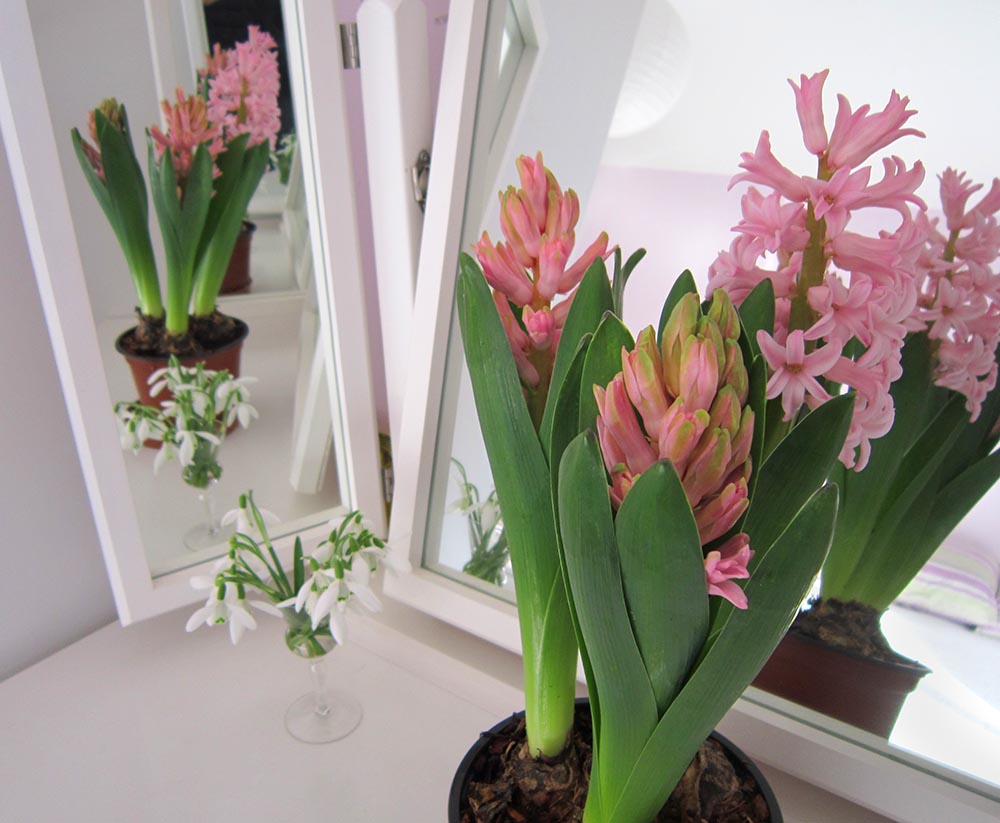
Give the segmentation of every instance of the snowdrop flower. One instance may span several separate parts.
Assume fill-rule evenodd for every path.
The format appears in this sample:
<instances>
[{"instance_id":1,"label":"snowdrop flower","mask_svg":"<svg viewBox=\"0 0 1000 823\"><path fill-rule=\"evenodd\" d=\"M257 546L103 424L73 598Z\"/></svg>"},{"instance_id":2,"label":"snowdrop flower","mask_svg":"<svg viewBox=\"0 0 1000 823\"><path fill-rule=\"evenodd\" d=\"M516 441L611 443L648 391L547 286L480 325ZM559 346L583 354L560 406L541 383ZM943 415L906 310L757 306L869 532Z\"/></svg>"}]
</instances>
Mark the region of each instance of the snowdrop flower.
<instances>
[{"instance_id":1,"label":"snowdrop flower","mask_svg":"<svg viewBox=\"0 0 1000 823\"><path fill-rule=\"evenodd\" d=\"M190 633L202 625L215 625L228 624L231 642L235 645L241 638L245 630L252 630L256 628L256 622L245 606L245 598L240 597L236 587L230 584L223 584L224 596L220 598L217 593L210 596L205 605L190 617L185 628Z\"/></svg>"},{"instance_id":2,"label":"snowdrop flower","mask_svg":"<svg viewBox=\"0 0 1000 823\"><path fill-rule=\"evenodd\" d=\"M198 438L217 446L221 445L221 439L212 433L186 429L186 421L178 421L177 437L179 441L179 457L181 465L186 467L193 464Z\"/></svg>"},{"instance_id":3,"label":"snowdrop flower","mask_svg":"<svg viewBox=\"0 0 1000 823\"><path fill-rule=\"evenodd\" d=\"M255 540L262 537L255 521L249 518L246 509L246 498L241 496L241 506L227 511L220 520L223 526L233 524L236 532L244 534ZM258 512L265 526L279 524L280 520L276 514L266 508L258 508Z\"/></svg>"}]
</instances>

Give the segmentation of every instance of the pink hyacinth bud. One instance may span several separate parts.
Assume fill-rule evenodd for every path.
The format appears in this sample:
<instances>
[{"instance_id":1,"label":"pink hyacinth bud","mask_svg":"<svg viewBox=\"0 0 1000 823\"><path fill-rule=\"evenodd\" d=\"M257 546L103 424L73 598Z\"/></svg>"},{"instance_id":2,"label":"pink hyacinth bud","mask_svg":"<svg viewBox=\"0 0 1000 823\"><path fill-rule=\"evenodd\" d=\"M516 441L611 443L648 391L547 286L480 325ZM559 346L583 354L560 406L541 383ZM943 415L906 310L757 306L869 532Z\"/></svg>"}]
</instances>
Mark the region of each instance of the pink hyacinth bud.
<instances>
[{"instance_id":1,"label":"pink hyacinth bud","mask_svg":"<svg viewBox=\"0 0 1000 823\"><path fill-rule=\"evenodd\" d=\"M657 460L657 454L640 428L633 408L629 401L622 375L618 374L603 392L597 385L594 388L599 414L607 428L608 436L613 439L618 449L616 453L624 456L624 463L636 476L647 469ZM607 468L611 471L621 461L617 461Z\"/></svg>"},{"instance_id":2,"label":"pink hyacinth bud","mask_svg":"<svg viewBox=\"0 0 1000 823\"><path fill-rule=\"evenodd\" d=\"M732 528L749 506L747 478L738 476L734 481L725 485L720 493L695 510L695 518L703 544L708 543L722 536Z\"/></svg>"},{"instance_id":3,"label":"pink hyacinth bud","mask_svg":"<svg viewBox=\"0 0 1000 823\"><path fill-rule=\"evenodd\" d=\"M482 236L475 246L476 254L487 281L492 288L501 292L517 305L522 306L530 303L533 295L532 283L518 263L510 247L503 243L493 244L485 230Z\"/></svg>"},{"instance_id":4,"label":"pink hyacinth bud","mask_svg":"<svg viewBox=\"0 0 1000 823\"><path fill-rule=\"evenodd\" d=\"M740 609L746 609L748 605L746 594L731 580L738 579L745 579L749 577L748 565L754 554L749 545L749 537L741 533L733 537L716 550L709 552L705 558L705 568L706 582L709 593L723 597Z\"/></svg>"},{"instance_id":5,"label":"pink hyacinth bud","mask_svg":"<svg viewBox=\"0 0 1000 823\"><path fill-rule=\"evenodd\" d=\"M653 327L649 326L642 331L637 338L634 350L629 353L623 346L622 353L622 373L629 398L640 414L647 434L654 440L658 439L660 434L660 424L667 412L668 404L662 380L662 365Z\"/></svg>"},{"instance_id":6,"label":"pink hyacinth bud","mask_svg":"<svg viewBox=\"0 0 1000 823\"><path fill-rule=\"evenodd\" d=\"M685 340L695 333L700 312L697 296L692 293L683 297L674 308L663 331L661 342L661 355L665 385L667 392L675 397L680 394L680 379L681 357Z\"/></svg>"},{"instance_id":7,"label":"pink hyacinth bud","mask_svg":"<svg viewBox=\"0 0 1000 823\"><path fill-rule=\"evenodd\" d=\"M718 387L719 368L717 352L711 340L698 337L692 335L685 341L682 349L679 376L678 394L684 401L687 409L709 408L713 401Z\"/></svg>"},{"instance_id":8,"label":"pink hyacinth bud","mask_svg":"<svg viewBox=\"0 0 1000 823\"><path fill-rule=\"evenodd\" d=\"M543 230L545 224L548 202L549 179L542 159L542 155L539 151L534 159L522 154L515 162L518 170L522 190L525 195L526 202L539 231Z\"/></svg>"},{"instance_id":9,"label":"pink hyacinth bud","mask_svg":"<svg viewBox=\"0 0 1000 823\"><path fill-rule=\"evenodd\" d=\"M823 85L829 73L828 69L808 77L804 73L800 77L800 85L796 86L792 80L788 81L794 91L797 112L807 150L818 156L826 150L828 141L824 120L822 104L822 93Z\"/></svg>"},{"instance_id":10,"label":"pink hyacinth bud","mask_svg":"<svg viewBox=\"0 0 1000 823\"><path fill-rule=\"evenodd\" d=\"M511 185L506 192L501 193L500 221L503 232L521 265L525 267L533 267L538 257L541 244L541 231L525 204L525 200L521 198L516 190Z\"/></svg>"},{"instance_id":11,"label":"pink hyacinth bud","mask_svg":"<svg viewBox=\"0 0 1000 823\"><path fill-rule=\"evenodd\" d=\"M541 309L535 312L530 306L523 309L522 318L525 328L533 346L539 350L545 350L552 344L554 335L556 331L556 322L552 312L547 309Z\"/></svg>"}]
</instances>

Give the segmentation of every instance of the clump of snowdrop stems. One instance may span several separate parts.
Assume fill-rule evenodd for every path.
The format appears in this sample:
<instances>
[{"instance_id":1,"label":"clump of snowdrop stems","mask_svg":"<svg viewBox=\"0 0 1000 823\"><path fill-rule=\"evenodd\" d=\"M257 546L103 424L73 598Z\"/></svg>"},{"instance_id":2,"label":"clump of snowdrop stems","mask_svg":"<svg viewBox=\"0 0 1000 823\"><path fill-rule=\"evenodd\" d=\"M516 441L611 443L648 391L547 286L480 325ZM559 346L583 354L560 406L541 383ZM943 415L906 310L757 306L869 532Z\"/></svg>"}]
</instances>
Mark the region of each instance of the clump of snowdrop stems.
<instances>
[{"instance_id":1,"label":"clump of snowdrop stems","mask_svg":"<svg viewBox=\"0 0 1000 823\"><path fill-rule=\"evenodd\" d=\"M359 604L372 613L381 611L381 604L371 588L371 576L387 555L385 543L372 532L360 511L353 511L341 520L330 520L328 534L309 555L304 553L301 538L296 537L290 570L286 570L273 546L267 526L279 521L274 514L258 507L249 491L239 498L239 507L224 515L223 523L235 523L236 532L230 539L229 553L217 562L213 575L192 577L192 587L209 590L208 600L186 623L188 633L203 625L228 625L232 644L237 643L245 631L255 629L257 624L248 607L287 619L292 628L286 635L286 643L291 651L307 657L321 656L330 648L330 642L344 644L348 635L346 613L347 607ZM248 597L255 592L259 598Z\"/></svg>"},{"instance_id":2,"label":"clump of snowdrop stems","mask_svg":"<svg viewBox=\"0 0 1000 823\"><path fill-rule=\"evenodd\" d=\"M218 450L229 428L237 421L245 429L259 414L249 402L250 395L248 386L257 380L251 377L234 378L229 372L206 369L202 362L193 367L184 367L172 355L167 367L154 372L149 378L150 396L157 397L166 389L173 399L163 401L160 406L148 406L138 402L118 402L115 407L122 447L137 454L146 440L159 441L161 445L154 460L154 472L158 472L165 462L175 459L181 465L183 481L196 488L206 488L212 481L221 477L222 468L218 461Z\"/></svg>"}]
</instances>

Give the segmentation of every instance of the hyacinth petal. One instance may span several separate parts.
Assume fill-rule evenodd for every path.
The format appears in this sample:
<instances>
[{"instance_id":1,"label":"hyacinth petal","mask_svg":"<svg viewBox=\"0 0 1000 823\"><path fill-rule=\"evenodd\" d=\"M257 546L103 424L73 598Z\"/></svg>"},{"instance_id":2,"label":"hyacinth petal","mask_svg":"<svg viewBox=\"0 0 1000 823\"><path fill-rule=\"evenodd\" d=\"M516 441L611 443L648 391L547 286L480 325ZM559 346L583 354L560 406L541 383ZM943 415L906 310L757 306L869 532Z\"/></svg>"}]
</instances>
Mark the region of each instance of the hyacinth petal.
<instances>
[{"instance_id":1,"label":"hyacinth petal","mask_svg":"<svg viewBox=\"0 0 1000 823\"><path fill-rule=\"evenodd\" d=\"M540 250L538 264L538 275L535 287L541 298L548 303L558 292L568 290L561 288L567 263L569 250L565 239L559 236L551 237L543 235Z\"/></svg>"},{"instance_id":2,"label":"hyacinth petal","mask_svg":"<svg viewBox=\"0 0 1000 823\"><path fill-rule=\"evenodd\" d=\"M682 411L666 418L661 428L658 443L658 451L661 459L669 459L673 464L679 476L685 476L691 458L710 422L708 413L703 409L691 414ZM679 401L674 405L678 408L683 404Z\"/></svg>"},{"instance_id":3,"label":"hyacinth petal","mask_svg":"<svg viewBox=\"0 0 1000 823\"><path fill-rule=\"evenodd\" d=\"M710 595L723 596L739 609L746 609L749 605L745 594L739 586L732 582L733 579L745 579L749 577L748 564L754 553L749 547L749 538L742 533L733 537L717 549L708 553L705 558L706 584Z\"/></svg>"},{"instance_id":4,"label":"hyacinth petal","mask_svg":"<svg viewBox=\"0 0 1000 823\"><path fill-rule=\"evenodd\" d=\"M482 236L475 246L476 254L486 279L491 287L502 292L517 305L522 306L529 304L534 296L531 280L502 243L494 245L490 239L488 233L484 231Z\"/></svg>"},{"instance_id":5,"label":"hyacinth petal","mask_svg":"<svg viewBox=\"0 0 1000 823\"><path fill-rule=\"evenodd\" d=\"M724 429L728 431L731 437L735 437L740 428L741 418L741 405L735 392L730 386L724 386L718 392L710 410L710 427Z\"/></svg>"},{"instance_id":6,"label":"hyacinth petal","mask_svg":"<svg viewBox=\"0 0 1000 823\"><path fill-rule=\"evenodd\" d=\"M579 284L587 270L597 259L606 257L608 251L609 237L606 232L602 232L571 266L564 273L559 284L559 292L566 292L571 291Z\"/></svg>"},{"instance_id":7,"label":"hyacinth petal","mask_svg":"<svg viewBox=\"0 0 1000 823\"><path fill-rule=\"evenodd\" d=\"M622 353L622 372L628 395L634 406L639 410L646 432L655 441L659 436L660 424L669 407L669 403L662 381L659 353L655 340L655 333L651 327L647 327L640 334L633 351L629 353L623 346Z\"/></svg>"},{"instance_id":8,"label":"hyacinth petal","mask_svg":"<svg viewBox=\"0 0 1000 823\"><path fill-rule=\"evenodd\" d=\"M534 159L524 155L520 156L516 161L521 187L526 195L526 204L540 231L545 223L548 198L548 177L542 158L542 153L538 152Z\"/></svg>"},{"instance_id":9,"label":"hyacinth petal","mask_svg":"<svg viewBox=\"0 0 1000 823\"><path fill-rule=\"evenodd\" d=\"M695 509L694 513L701 541L705 545L722 536L732 528L749 506L747 481L741 478L738 482L729 484L717 495Z\"/></svg>"},{"instance_id":10,"label":"hyacinth petal","mask_svg":"<svg viewBox=\"0 0 1000 823\"><path fill-rule=\"evenodd\" d=\"M797 113L807 151L819 156L826 150L828 143L822 105L822 89L830 69L826 69L809 77L804 74L800 75L800 85L796 86L792 79L788 81L794 92Z\"/></svg>"},{"instance_id":11,"label":"hyacinth petal","mask_svg":"<svg viewBox=\"0 0 1000 823\"><path fill-rule=\"evenodd\" d=\"M622 375L618 374L608 386L603 399L603 406L599 406L599 411L606 427L608 436L614 439L625 457L625 463L630 471L635 475L642 473L657 460L657 455L646 439L639 426L634 410L629 402Z\"/></svg>"},{"instance_id":12,"label":"hyacinth petal","mask_svg":"<svg viewBox=\"0 0 1000 823\"><path fill-rule=\"evenodd\" d=\"M665 385L668 393L674 397L681 395L680 384L681 358L685 342L697 329L698 319L700 311L697 294L685 294L674 307L663 330L661 341L661 360Z\"/></svg>"},{"instance_id":13,"label":"hyacinth petal","mask_svg":"<svg viewBox=\"0 0 1000 823\"><path fill-rule=\"evenodd\" d=\"M727 431L713 428L707 436L703 437L692 457L683 477L683 484L692 508L697 506L703 498L719 486L724 477L732 454L730 437Z\"/></svg>"},{"instance_id":14,"label":"hyacinth petal","mask_svg":"<svg viewBox=\"0 0 1000 823\"><path fill-rule=\"evenodd\" d=\"M772 154L768 131L762 131L754 153L745 152L741 156L740 166L746 172L734 176L730 182L730 188L739 182L745 181L765 185L774 189L787 199L794 202L805 202L808 198L808 191L802 179L780 163Z\"/></svg>"},{"instance_id":15,"label":"hyacinth petal","mask_svg":"<svg viewBox=\"0 0 1000 823\"><path fill-rule=\"evenodd\" d=\"M690 410L710 408L717 392L719 380L718 359L716 349L710 340L692 336L686 340L682 349L679 380L679 396L684 399L686 408Z\"/></svg>"}]
</instances>

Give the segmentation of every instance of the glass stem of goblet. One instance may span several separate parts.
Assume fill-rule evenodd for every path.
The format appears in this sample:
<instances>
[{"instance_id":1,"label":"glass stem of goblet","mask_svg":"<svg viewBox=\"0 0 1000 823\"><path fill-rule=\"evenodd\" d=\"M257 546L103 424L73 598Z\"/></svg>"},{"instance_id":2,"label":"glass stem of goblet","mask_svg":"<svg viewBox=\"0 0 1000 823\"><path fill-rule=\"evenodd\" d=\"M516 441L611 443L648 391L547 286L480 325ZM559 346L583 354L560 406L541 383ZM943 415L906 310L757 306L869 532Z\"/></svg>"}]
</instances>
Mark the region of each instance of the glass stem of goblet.
<instances>
[{"instance_id":1,"label":"glass stem of goblet","mask_svg":"<svg viewBox=\"0 0 1000 823\"><path fill-rule=\"evenodd\" d=\"M327 702L326 691L326 678L325 661L326 655L314 658L309 660L310 673L314 692L315 704L314 712L321 717L325 717L330 711L330 707Z\"/></svg>"}]
</instances>

